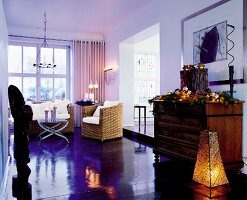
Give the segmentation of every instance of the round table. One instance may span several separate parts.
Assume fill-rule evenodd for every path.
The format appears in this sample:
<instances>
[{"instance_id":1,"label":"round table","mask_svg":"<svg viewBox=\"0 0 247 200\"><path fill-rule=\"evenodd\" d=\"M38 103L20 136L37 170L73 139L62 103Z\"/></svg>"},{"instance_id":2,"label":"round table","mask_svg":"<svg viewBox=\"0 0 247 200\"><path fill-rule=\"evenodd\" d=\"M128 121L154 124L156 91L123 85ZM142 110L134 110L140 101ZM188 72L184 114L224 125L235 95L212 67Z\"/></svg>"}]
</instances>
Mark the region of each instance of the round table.
<instances>
[{"instance_id":1,"label":"round table","mask_svg":"<svg viewBox=\"0 0 247 200\"><path fill-rule=\"evenodd\" d=\"M48 120L49 121L41 120L37 120L39 125L44 131L40 133L38 137L39 141L41 141L53 135L55 135L61 137L67 141L67 143L69 143L68 139L61 133L62 130L66 128L69 123L69 120L65 119L58 119L54 121ZM49 134L46 134L47 133ZM44 135L46 136L43 136Z\"/></svg>"}]
</instances>

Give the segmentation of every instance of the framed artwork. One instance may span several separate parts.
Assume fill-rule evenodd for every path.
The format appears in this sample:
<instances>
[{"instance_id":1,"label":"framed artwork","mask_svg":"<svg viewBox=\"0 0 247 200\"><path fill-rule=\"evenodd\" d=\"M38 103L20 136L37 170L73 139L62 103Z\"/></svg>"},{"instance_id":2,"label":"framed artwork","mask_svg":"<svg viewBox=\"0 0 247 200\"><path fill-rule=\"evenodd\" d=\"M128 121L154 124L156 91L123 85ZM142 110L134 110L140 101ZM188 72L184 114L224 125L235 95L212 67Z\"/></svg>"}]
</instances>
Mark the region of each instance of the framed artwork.
<instances>
[{"instance_id":1,"label":"framed artwork","mask_svg":"<svg viewBox=\"0 0 247 200\"><path fill-rule=\"evenodd\" d=\"M206 8L184 18L181 22L181 45L182 49L181 56L181 70L184 65L188 65L201 63L205 64L208 69L208 79L210 85L219 84L227 84L229 79L229 69L228 64L232 61L232 57L229 54L233 55L234 59L231 65L234 65L234 80L243 81L243 70L244 72L243 62L243 1L239 1L222 0ZM227 25L233 25L235 29L232 34L228 35L231 31L230 27ZM232 44L227 38L227 37L234 42L234 46L231 50Z\"/></svg>"},{"instance_id":2,"label":"framed artwork","mask_svg":"<svg viewBox=\"0 0 247 200\"><path fill-rule=\"evenodd\" d=\"M205 64L214 62L220 60L227 59L227 21L224 21L209 27L200 30L193 33L193 65L201 63Z\"/></svg>"}]
</instances>

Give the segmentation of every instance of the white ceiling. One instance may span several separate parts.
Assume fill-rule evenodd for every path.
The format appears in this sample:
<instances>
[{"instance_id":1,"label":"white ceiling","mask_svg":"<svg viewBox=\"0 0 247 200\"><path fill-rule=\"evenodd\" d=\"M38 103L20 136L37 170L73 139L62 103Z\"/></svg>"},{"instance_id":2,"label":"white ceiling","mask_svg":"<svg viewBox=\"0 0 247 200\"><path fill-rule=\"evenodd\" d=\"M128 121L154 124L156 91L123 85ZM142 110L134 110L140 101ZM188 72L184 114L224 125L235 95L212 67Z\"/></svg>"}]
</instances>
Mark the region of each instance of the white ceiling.
<instances>
[{"instance_id":1,"label":"white ceiling","mask_svg":"<svg viewBox=\"0 0 247 200\"><path fill-rule=\"evenodd\" d=\"M47 29L55 31L73 32L96 33L105 34L109 32L123 20L149 4L153 1L151 0L2 0L6 17L7 25L12 28L31 29L39 29L43 28L43 17L45 10L47 14Z\"/></svg>"}]
</instances>

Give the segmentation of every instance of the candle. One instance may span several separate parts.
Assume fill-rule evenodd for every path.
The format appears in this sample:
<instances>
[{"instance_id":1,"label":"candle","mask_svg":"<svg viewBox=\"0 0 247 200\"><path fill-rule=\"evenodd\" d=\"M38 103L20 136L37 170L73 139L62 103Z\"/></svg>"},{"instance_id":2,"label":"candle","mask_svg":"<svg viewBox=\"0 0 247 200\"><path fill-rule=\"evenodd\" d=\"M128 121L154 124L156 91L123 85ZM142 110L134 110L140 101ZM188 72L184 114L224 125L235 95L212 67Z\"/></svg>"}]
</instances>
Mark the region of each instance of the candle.
<instances>
[{"instance_id":1,"label":"candle","mask_svg":"<svg viewBox=\"0 0 247 200\"><path fill-rule=\"evenodd\" d=\"M57 108L57 103L55 101L53 104L53 108Z\"/></svg>"},{"instance_id":2,"label":"candle","mask_svg":"<svg viewBox=\"0 0 247 200\"><path fill-rule=\"evenodd\" d=\"M88 93L85 93L85 95L84 99L87 100L88 100L89 97Z\"/></svg>"},{"instance_id":3,"label":"candle","mask_svg":"<svg viewBox=\"0 0 247 200\"><path fill-rule=\"evenodd\" d=\"M45 121L48 121L48 109L46 110L45 108Z\"/></svg>"},{"instance_id":4,"label":"candle","mask_svg":"<svg viewBox=\"0 0 247 200\"><path fill-rule=\"evenodd\" d=\"M53 112L53 121L56 121L56 111L57 107L54 107Z\"/></svg>"},{"instance_id":5,"label":"candle","mask_svg":"<svg viewBox=\"0 0 247 200\"><path fill-rule=\"evenodd\" d=\"M50 111L51 113L51 121L54 121L54 110L51 109Z\"/></svg>"},{"instance_id":6,"label":"candle","mask_svg":"<svg viewBox=\"0 0 247 200\"><path fill-rule=\"evenodd\" d=\"M93 93L89 93L89 100L94 101L94 94Z\"/></svg>"}]
</instances>

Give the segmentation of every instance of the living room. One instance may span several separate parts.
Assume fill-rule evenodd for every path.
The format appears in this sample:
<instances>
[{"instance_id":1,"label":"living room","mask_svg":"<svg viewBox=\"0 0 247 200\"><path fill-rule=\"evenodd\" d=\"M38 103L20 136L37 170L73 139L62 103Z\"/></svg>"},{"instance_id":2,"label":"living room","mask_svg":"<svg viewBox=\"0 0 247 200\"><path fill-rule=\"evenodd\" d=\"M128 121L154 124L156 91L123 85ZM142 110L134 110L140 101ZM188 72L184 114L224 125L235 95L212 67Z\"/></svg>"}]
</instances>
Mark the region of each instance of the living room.
<instances>
[{"instance_id":1,"label":"living room","mask_svg":"<svg viewBox=\"0 0 247 200\"><path fill-rule=\"evenodd\" d=\"M132 45L154 35L159 35L159 91L156 95L165 94L169 91L173 91L180 87L180 71L184 64L193 64L181 59L181 54L185 54L186 45L183 31L186 31L187 22L192 21L200 16L216 9L223 9L225 13L220 11L220 21L222 16L236 16L236 24L234 20L235 30L232 35L235 43L234 54L236 63L233 64L235 68L234 79L242 80L245 76L244 75L246 64L246 29L242 28L246 26L246 14L243 8L247 4L241 0L223 1L216 0L198 1L194 0L182 1L163 1L159 0L151 1L135 1L129 5L124 1L118 1L114 2L108 1L104 4L98 0L98 4L88 1L82 3L78 1L74 4L67 2L62 2L58 1L43 3L27 1L13 1L1 0L0 5L0 22L1 26L0 35L0 41L1 57L0 61L1 71L0 78L2 82L0 87L1 117L0 131L1 162L0 177L3 178L8 159L8 100L7 95L8 75L7 47L9 42L17 39L12 36L18 36L39 38L43 38L43 16L45 11L47 15L47 37L64 42L75 40L86 41L104 41L105 45L105 60L104 67L109 67L113 68L111 75L109 84L97 80L102 90L101 97L102 103L104 100L121 101L124 105L124 126L133 126L134 122L133 114L134 110L134 93L128 92L134 89L133 79L135 74L131 71L131 59L125 54L134 51ZM71 79L71 84L68 90L67 97L72 102L83 99L86 92L83 88L89 87L87 86L76 85ZM246 102L246 82L240 84L234 83L234 97ZM242 156L245 157L247 153L246 140L246 125L243 123L242 142ZM209 81L213 81L224 80L228 78L228 70L227 65L230 61L230 56L224 66L227 70L224 70L223 77L212 79L212 70L209 74ZM229 91L229 84L209 86L211 89L217 91ZM106 14L114 9L122 15L110 19L104 18ZM244 102L243 107L243 122L246 120L246 110L247 108ZM246 175L247 172L246 164L240 171ZM76 113L75 118L77 124L80 123L80 119ZM17 12L15 16L8 16L7 13ZM242 51L239 45L239 40L242 40ZM31 18L36 19L33 25ZM236 62L241 60L241 66ZM120 12L121 7L126 8ZM240 31L240 35L234 35ZM73 64L70 69L73 71ZM215 74L220 73L214 70ZM226 10L224 6L229 6ZM25 12L24 8L29 9ZM238 23L243 24L240 27Z\"/></svg>"}]
</instances>

